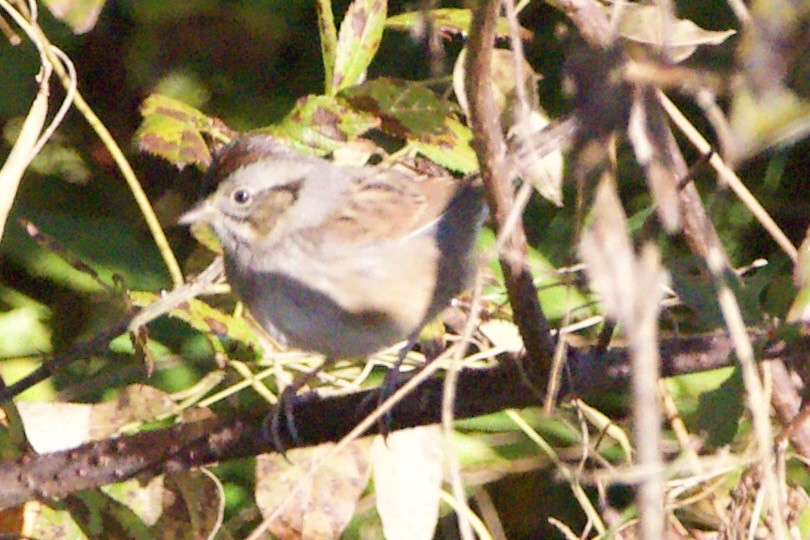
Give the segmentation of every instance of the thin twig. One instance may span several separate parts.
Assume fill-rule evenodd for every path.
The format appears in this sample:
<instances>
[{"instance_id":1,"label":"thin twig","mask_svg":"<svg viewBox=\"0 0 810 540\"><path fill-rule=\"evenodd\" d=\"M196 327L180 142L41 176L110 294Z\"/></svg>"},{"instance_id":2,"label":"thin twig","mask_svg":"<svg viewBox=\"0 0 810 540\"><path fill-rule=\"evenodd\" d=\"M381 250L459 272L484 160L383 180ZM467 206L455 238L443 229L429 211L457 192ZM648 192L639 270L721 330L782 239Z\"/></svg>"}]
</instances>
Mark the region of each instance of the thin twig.
<instances>
[{"instance_id":1,"label":"thin twig","mask_svg":"<svg viewBox=\"0 0 810 540\"><path fill-rule=\"evenodd\" d=\"M792 243L755 197L751 193L736 174L722 159L718 154L712 152L712 148L709 143L663 92L659 91L658 95L660 102L665 110L676 125L695 147L700 152L705 155L710 155L709 162L721 178L734 192L749 209L755 217L781 248L791 259L795 263L798 257L798 250Z\"/></svg>"},{"instance_id":2,"label":"thin twig","mask_svg":"<svg viewBox=\"0 0 810 540\"><path fill-rule=\"evenodd\" d=\"M482 282L482 274L479 270L476 275L470 311L459 341L456 345L454 354L451 358L445 379L442 403L442 425L445 451L453 494L461 511L457 511L458 520L461 537L466 540L473 540L470 517L473 513L468 504L461 472L461 467L454 442L454 406L456 402L457 386L461 360L465 356L474 331L479 321L479 313L481 306Z\"/></svg>"}]
</instances>

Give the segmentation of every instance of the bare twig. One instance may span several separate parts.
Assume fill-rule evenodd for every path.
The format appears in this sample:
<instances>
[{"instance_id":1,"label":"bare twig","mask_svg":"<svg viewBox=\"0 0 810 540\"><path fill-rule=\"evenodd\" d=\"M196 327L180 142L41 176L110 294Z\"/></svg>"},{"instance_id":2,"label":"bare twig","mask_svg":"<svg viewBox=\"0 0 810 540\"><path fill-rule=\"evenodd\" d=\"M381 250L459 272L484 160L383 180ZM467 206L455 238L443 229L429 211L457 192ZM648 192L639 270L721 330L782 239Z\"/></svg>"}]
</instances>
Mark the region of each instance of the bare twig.
<instances>
[{"instance_id":1,"label":"bare twig","mask_svg":"<svg viewBox=\"0 0 810 540\"><path fill-rule=\"evenodd\" d=\"M0 402L10 399L49 377L73 362L86 358L99 351L104 350L112 339L129 331L133 331L153 321L202 293L208 287L223 273L223 258L219 257L195 278L184 285L166 294L158 301L137 312L132 312L121 320L88 340L75 344L67 350L53 357L28 375L8 387L0 388Z\"/></svg>"},{"instance_id":2,"label":"bare twig","mask_svg":"<svg viewBox=\"0 0 810 540\"><path fill-rule=\"evenodd\" d=\"M722 181L728 185L746 206L784 252L795 262L798 256L797 249L730 167L726 164L718 154L712 152L712 147L691 123L669 99L666 95L659 91L658 96L661 103L665 110L681 131L690 140L697 150L705 155L711 154L709 158L709 162L718 174Z\"/></svg>"}]
</instances>

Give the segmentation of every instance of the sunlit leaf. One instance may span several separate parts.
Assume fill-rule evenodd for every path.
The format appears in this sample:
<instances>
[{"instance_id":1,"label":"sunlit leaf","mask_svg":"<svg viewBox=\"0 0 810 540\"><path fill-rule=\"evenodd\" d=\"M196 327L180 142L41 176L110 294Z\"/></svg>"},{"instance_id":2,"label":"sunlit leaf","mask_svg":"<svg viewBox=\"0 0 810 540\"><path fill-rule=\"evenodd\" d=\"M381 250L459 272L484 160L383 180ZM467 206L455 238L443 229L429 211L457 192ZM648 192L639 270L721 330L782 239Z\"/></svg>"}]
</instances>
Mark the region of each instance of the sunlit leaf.
<instances>
[{"instance_id":1,"label":"sunlit leaf","mask_svg":"<svg viewBox=\"0 0 810 540\"><path fill-rule=\"evenodd\" d=\"M146 525L151 526L155 524L163 511L163 504L165 484L164 476L160 475L145 482L135 478L99 488L110 497L131 509Z\"/></svg>"},{"instance_id":2,"label":"sunlit leaf","mask_svg":"<svg viewBox=\"0 0 810 540\"><path fill-rule=\"evenodd\" d=\"M56 18L66 23L72 29L75 34L82 34L91 30L95 25L98 19L100 13L105 4L105 0L45 0L44 3Z\"/></svg>"},{"instance_id":3,"label":"sunlit leaf","mask_svg":"<svg viewBox=\"0 0 810 540\"><path fill-rule=\"evenodd\" d=\"M787 88L774 90L755 96L749 88L741 87L733 97L730 123L735 136L735 159L742 160L769 148L790 145L810 135L810 100L801 98Z\"/></svg>"},{"instance_id":4,"label":"sunlit leaf","mask_svg":"<svg viewBox=\"0 0 810 540\"><path fill-rule=\"evenodd\" d=\"M448 128L445 119L454 113L454 106L449 102L440 98L428 88L422 84L391 78L379 78L345 90L342 94L352 106L358 110L368 112L381 119L381 129L390 135L405 139L423 139L429 136L440 136L448 132Z\"/></svg>"},{"instance_id":5,"label":"sunlit leaf","mask_svg":"<svg viewBox=\"0 0 810 540\"><path fill-rule=\"evenodd\" d=\"M209 117L200 111L180 101L158 94L153 94L144 101L140 110L144 118L136 133L135 138L141 150L166 159L181 169L190 163L206 168L211 162L211 154L203 135L207 135L222 142L229 140L235 133L217 119Z\"/></svg>"},{"instance_id":6,"label":"sunlit leaf","mask_svg":"<svg viewBox=\"0 0 810 540\"><path fill-rule=\"evenodd\" d=\"M127 388L115 399L97 404L19 402L18 407L28 439L36 451L40 453L53 452L72 448L89 441L101 439L118 433L121 427L136 421L151 420L162 414L174 412L175 404L168 395L154 388L144 385L134 385Z\"/></svg>"},{"instance_id":7,"label":"sunlit leaf","mask_svg":"<svg viewBox=\"0 0 810 540\"><path fill-rule=\"evenodd\" d=\"M513 353L518 353L523 349L524 345L517 326L511 321L500 319L492 319L483 322L479 325L479 329L494 346Z\"/></svg>"},{"instance_id":8,"label":"sunlit leaf","mask_svg":"<svg viewBox=\"0 0 810 540\"><path fill-rule=\"evenodd\" d=\"M331 4L331 0L316 0L316 6L318 17L318 26L319 30L325 83L325 93L331 95L333 82L338 38Z\"/></svg>"},{"instance_id":9,"label":"sunlit leaf","mask_svg":"<svg viewBox=\"0 0 810 540\"><path fill-rule=\"evenodd\" d=\"M443 479L443 459L441 430L438 424L398 431L389 435L385 441L381 437L375 440L371 454L373 464L377 509L383 523L385 538L390 540L423 539L433 538L439 515L440 491Z\"/></svg>"},{"instance_id":10,"label":"sunlit leaf","mask_svg":"<svg viewBox=\"0 0 810 540\"><path fill-rule=\"evenodd\" d=\"M450 170L467 175L477 172L479 168L476 154L471 146L472 134L467 126L453 118L446 118L445 125L448 130L440 135L428 134L419 139L408 139L410 145L432 161Z\"/></svg>"},{"instance_id":11,"label":"sunlit leaf","mask_svg":"<svg viewBox=\"0 0 810 540\"><path fill-rule=\"evenodd\" d=\"M192 299L186 304L172 310L167 315L184 321L197 330L236 340L246 344L253 354L259 354L262 349L261 343L245 319L231 316L217 309L198 299ZM129 294L134 306L144 307L158 300L159 296L154 293L143 291L134 291Z\"/></svg>"},{"instance_id":12,"label":"sunlit leaf","mask_svg":"<svg viewBox=\"0 0 810 540\"><path fill-rule=\"evenodd\" d=\"M714 31L702 29L689 19L675 19L671 27L664 32L662 27L664 19L658 6L653 4L649 5L627 2L622 5L619 33L622 37L631 41L659 47L666 46L669 53L674 61L679 62L687 58L701 45L717 45L722 43L729 37L735 34L736 30Z\"/></svg>"},{"instance_id":13,"label":"sunlit leaf","mask_svg":"<svg viewBox=\"0 0 810 540\"><path fill-rule=\"evenodd\" d=\"M332 94L360 82L364 76L365 71L376 53L381 41L387 9L387 0L354 0L347 11L340 26L335 54L334 72L331 88Z\"/></svg>"},{"instance_id":14,"label":"sunlit leaf","mask_svg":"<svg viewBox=\"0 0 810 540\"><path fill-rule=\"evenodd\" d=\"M734 369L729 377L716 389L705 392L700 395L698 408L697 425L701 434L706 436L704 443L707 450L718 448L732 442L737 432L739 421L745 411L745 390L740 369Z\"/></svg>"},{"instance_id":15,"label":"sunlit leaf","mask_svg":"<svg viewBox=\"0 0 810 540\"><path fill-rule=\"evenodd\" d=\"M71 515L70 512L63 509L56 509L39 502L33 502L33 504L29 504L29 511L27 518L30 524L26 532L28 537L46 540L54 540L60 538L68 538L80 540L88 537L83 533L81 528Z\"/></svg>"},{"instance_id":16,"label":"sunlit leaf","mask_svg":"<svg viewBox=\"0 0 810 540\"><path fill-rule=\"evenodd\" d=\"M21 402L17 405L22 419L28 441L38 453L46 453L64 450L76 447L90 440L90 420L92 405L71 403L57 403Z\"/></svg>"},{"instance_id":17,"label":"sunlit leaf","mask_svg":"<svg viewBox=\"0 0 810 540\"><path fill-rule=\"evenodd\" d=\"M268 128L267 132L284 139L294 146L300 149L321 154L329 153L342 146L348 141L355 139L367 131L379 125L379 120L372 115L351 107L342 99L329 96L316 96L312 95L299 99L291 112L280 122Z\"/></svg>"},{"instance_id":18,"label":"sunlit leaf","mask_svg":"<svg viewBox=\"0 0 810 540\"><path fill-rule=\"evenodd\" d=\"M168 394L150 386L139 384L135 384L125 388L123 392L114 399L93 405L90 416L90 428L89 435L92 440L102 439L117 434L122 426L135 422L152 420L162 415L176 412L176 403Z\"/></svg>"}]
</instances>

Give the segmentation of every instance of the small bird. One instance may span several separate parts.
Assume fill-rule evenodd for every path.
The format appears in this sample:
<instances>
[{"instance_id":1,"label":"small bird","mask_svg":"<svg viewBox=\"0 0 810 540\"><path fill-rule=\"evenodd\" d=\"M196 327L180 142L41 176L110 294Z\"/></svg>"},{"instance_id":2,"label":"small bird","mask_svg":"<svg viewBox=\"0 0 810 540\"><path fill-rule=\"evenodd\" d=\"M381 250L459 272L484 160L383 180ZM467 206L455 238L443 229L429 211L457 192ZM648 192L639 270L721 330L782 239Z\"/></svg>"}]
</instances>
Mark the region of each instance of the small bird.
<instances>
[{"instance_id":1,"label":"small bird","mask_svg":"<svg viewBox=\"0 0 810 540\"><path fill-rule=\"evenodd\" d=\"M209 225L223 247L226 275L232 289L256 319L279 343L324 355L326 359L318 369L287 387L272 419L272 434L277 443L279 411L284 408L291 437L298 439L293 422L291 398L323 368L339 359L367 356L410 337L414 341L422 327L469 285L475 269L474 245L482 220L484 206L480 184L471 178L459 179L445 173L422 174L411 169L376 166L347 167L294 151L266 134L248 134L238 138L218 152L208 173L213 192L180 218L180 224L204 223Z\"/></svg>"}]
</instances>

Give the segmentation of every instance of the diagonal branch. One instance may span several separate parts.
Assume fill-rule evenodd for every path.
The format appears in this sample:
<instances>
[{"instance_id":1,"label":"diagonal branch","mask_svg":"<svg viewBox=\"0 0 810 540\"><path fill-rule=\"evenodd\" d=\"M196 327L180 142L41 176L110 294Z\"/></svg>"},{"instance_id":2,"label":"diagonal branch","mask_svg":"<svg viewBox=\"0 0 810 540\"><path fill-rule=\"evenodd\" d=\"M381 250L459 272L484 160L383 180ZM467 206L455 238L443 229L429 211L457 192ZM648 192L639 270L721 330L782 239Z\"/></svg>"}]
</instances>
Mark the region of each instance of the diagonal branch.
<instances>
[{"instance_id":1,"label":"diagonal branch","mask_svg":"<svg viewBox=\"0 0 810 540\"><path fill-rule=\"evenodd\" d=\"M553 358L554 344L550 336L548 323L542 311L528 264L526 237L522 224L519 219L507 231L505 227L514 204L514 195L511 178L505 159L506 146L497 108L493 98L491 62L495 36L495 28L501 0L481 0L474 5L465 69L465 88L469 105L469 120L474 135L473 146L477 154L494 229L503 242L500 258L506 289L514 314L514 321L519 329L526 348L528 360L527 367L541 373L547 373Z\"/></svg>"}]
</instances>

